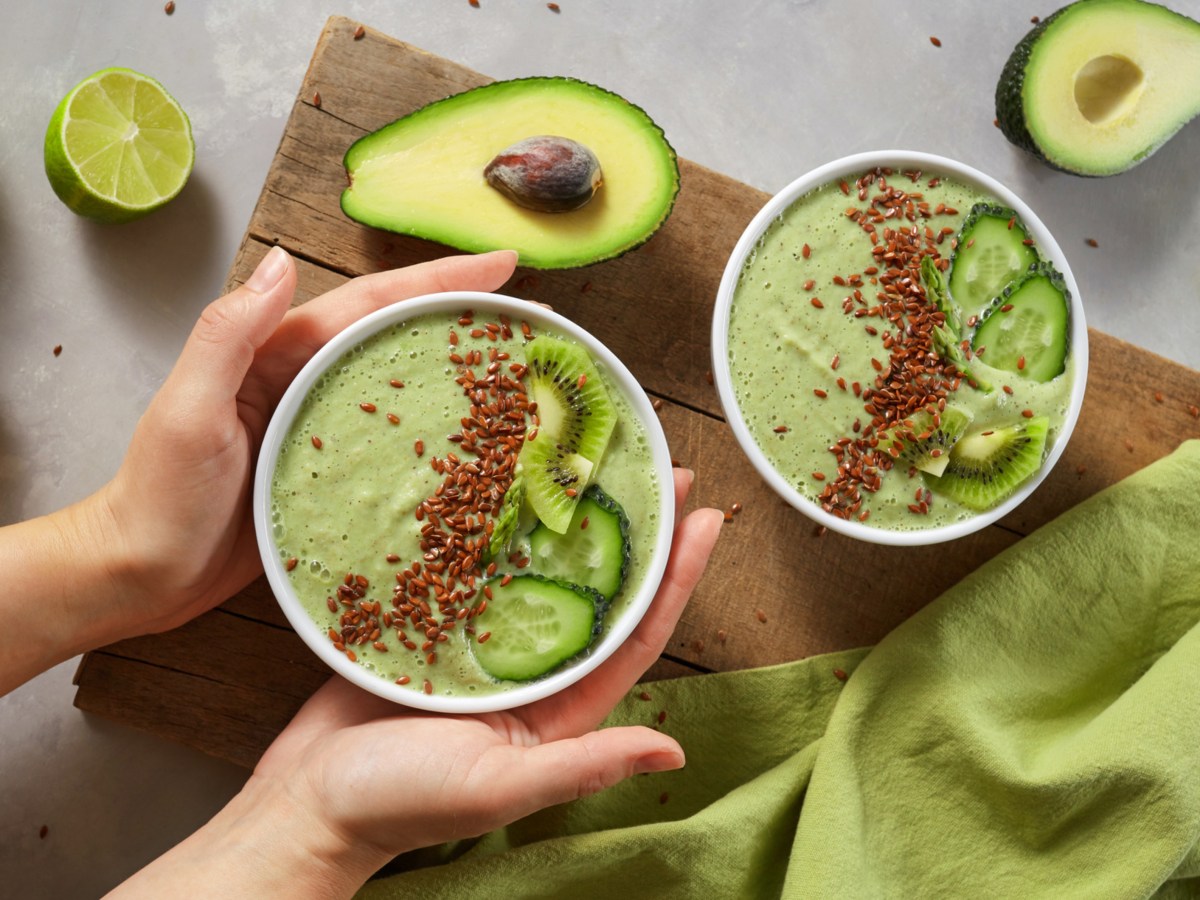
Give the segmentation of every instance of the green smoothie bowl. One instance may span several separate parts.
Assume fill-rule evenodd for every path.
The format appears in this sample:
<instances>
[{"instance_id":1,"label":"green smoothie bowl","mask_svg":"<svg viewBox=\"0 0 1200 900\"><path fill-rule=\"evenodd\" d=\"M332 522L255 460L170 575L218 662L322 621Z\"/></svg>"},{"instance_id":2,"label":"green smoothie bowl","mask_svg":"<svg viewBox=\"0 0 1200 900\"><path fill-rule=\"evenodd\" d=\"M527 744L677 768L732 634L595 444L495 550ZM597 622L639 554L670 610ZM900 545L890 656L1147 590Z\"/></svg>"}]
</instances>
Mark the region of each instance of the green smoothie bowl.
<instances>
[{"instance_id":1,"label":"green smoothie bowl","mask_svg":"<svg viewBox=\"0 0 1200 900\"><path fill-rule=\"evenodd\" d=\"M1077 285L1062 250L1032 209L1008 188L974 168L944 157L909 151L880 151L847 156L805 174L771 199L749 225L730 256L716 299L712 333L713 375L727 419L743 451L776 493L822 526L862 540L893 545L929 544L963 537L1007 515L1036 489L1062 454L1083 405L1089 340Z\"/></svg>"},{"instance_id":2,"label":"green smoothie bowl","mask_svg":"<svg viewBox=\"0 0 1200 900\"><path fill-rule=\"evenodd\" d=\"M666 565L675 518L670 455L658 418L636 380L612 353L576 324L535 304L495 294L461 292L429 295L395 304L354 323L320 350L289 387L269 424L257 468L253 499L256 532L269 584L295 631L332 670L377 695L420 709L464 713L505 709L546 697L590 673L630 635L651 602Z\"/></svg>"}]
</instances>

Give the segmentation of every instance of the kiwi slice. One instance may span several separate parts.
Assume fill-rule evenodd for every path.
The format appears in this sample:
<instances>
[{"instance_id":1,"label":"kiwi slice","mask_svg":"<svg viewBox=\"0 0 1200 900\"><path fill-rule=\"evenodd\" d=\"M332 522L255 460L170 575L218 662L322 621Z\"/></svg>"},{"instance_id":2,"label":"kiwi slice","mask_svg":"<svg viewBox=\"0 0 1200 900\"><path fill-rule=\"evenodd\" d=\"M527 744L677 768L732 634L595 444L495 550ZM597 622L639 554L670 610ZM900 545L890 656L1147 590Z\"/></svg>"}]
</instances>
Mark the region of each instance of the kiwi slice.
<instances>
[{"instance_id":1,"label":"kiwi slice","mask_svg":"<svg viewBox=\"0 0 1200 900\"><path fill-rule=\"evenodd\" d=\"M519 464L526 487L526 498L541 522L557 534L564 534L568 529L577 504L589 482L594 468L589 460L577 453L573 453L550 440L539 435L535 441L525 443L520 453Z\"/></svg>"},{"instance_id":2,"label":"kiwi slice","mask_svg":"<svg viewBox=\"0 0 1200 900\"><path fill-rule=\"evenodd\" d=\"M965 410L950 406L936 415L922 408L908 419L906 427L893 429L893 433L904 443L899 459L921 471L937 476L942 475L949 464L951 450L966 431L972 420L972 414Z\"/></svg>"},{"instance_id":3,"label":"kiwi slice","mask_svg":"<svg viewBox=\"0 0 1200 900\"><path fill-rule=\"evenodd\" d=\"M555 532L564 533L568 527L576 505L607 448L617 418L615 409L597 370L585 350L574 343L543 335L534 339L526 346L527 384L530 397L536 404L538 424L529 431L519 457L527 498L540 520Z\"/></svg>"},{"instance_id":4,"label":"kiwi slice","mask_svg":"<svg viewBox=\"0 0 1200 900\"><path fill-rule=\"evenodd\" d=\"M940 477L926 474L925 479L930 489L969 508L982 511L991 508L1010 494L1042 466L1050 420L1045 417L1035 417L1003 426L992 427L966 434L959 439L950 452L948 464Z\"/></svg>"}]
</instances>

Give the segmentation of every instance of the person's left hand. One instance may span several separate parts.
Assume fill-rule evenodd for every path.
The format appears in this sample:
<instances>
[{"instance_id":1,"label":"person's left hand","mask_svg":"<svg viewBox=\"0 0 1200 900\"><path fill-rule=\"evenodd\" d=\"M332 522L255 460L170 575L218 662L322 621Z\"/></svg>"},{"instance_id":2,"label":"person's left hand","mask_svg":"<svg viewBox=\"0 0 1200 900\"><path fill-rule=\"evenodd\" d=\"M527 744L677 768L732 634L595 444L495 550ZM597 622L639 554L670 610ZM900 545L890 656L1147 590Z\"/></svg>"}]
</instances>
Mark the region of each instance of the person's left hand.
<instances>
[{"instance_id":1,"label":"person's left hand","mask_svg":"<svg viewBox=\"0 0 1200 900\"><path fill-rule=\"evenodd\" d=\"M322 345L351 322L388 303L435 291L496 289L512 275L517 254L508 251L448 258L359 278L290 311L297 277L293 261L282 249L273 247L244 286L211 304L202 314L176 364L139 423L117 476L96 497L110 545L109 572L119 589L114 591L117 637L164 630L180 624L230 597L261 571L248 498L253 463L272 411L292 378Z\"/></svg>"}]
</instances>

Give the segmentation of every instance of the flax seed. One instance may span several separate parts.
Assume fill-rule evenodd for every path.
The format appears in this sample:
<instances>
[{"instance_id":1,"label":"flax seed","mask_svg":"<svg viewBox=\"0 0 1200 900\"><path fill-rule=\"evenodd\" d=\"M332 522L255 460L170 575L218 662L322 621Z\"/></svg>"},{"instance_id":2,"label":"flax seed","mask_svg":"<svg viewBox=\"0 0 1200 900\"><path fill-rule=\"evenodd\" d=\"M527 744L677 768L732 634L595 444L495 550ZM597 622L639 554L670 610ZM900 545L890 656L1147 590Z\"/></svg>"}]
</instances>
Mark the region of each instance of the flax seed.
<instances>
[{"instance_id":1,"label":"flax seed","mask_svg":"<svg viewBox=\"0 0 1200 900\"><path fill-rule=\"evenodd\" d=\"M360 24L355 30L352 38L356 41L361 40L365 35L365 28Z\"/></svg>"}]
</instances>

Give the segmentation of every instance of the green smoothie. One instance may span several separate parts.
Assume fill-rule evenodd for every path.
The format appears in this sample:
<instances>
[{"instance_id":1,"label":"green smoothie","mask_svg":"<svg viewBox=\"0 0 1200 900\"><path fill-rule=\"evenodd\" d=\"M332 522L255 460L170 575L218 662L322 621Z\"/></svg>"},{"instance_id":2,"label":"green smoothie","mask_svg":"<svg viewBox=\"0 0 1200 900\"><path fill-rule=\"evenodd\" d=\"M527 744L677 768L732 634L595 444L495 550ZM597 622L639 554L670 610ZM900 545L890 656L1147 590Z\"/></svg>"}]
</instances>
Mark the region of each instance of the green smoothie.
<instances>
[{"instance_id":1,"label":"green smoothie","mask_svg":"<svg viewBox=\"0 0 1200 900\"><path fill-rule=\"evenodd\" d=\"M728 356L734 393L749 430L772 466L797 490L817 503L838 470L839 458L831 450L865 438L872 418L870 391L902 389L891 369L893 343L912 320L875 314L882 280L895 262L879 251L887 244L888 230L919 229L914 238L929 253L949 259L953 242L967 212L979 201L999 202L957 181L925 172L916 181L898 172L882 181L868 179L868 189L860 193L860 181L834 181L794 201L767 229L745 264L730 307ZM1045 384L988 366L986 354L971 360L971 373L995 387L989 392L973 388L965 377L944 396L947 404L970 411L972 431L1008 424L1033 414L1049 418L1048 447L1052 445L1068 413L1075 364L1069 353L1064 373ZM921 474L898 464L862 491L862 506L843 516L886 530L923 530L968 519L980 513L948 498L921 493ZM893 189L907 196L896 216L872 220L860 214L880 192ZM965 319L982 311L963 309ZM913 510L924 498L926 509Z\"/></svg>"},{"instance_id":2,"label":"green smoothie","mask_svg":"<svg viewBox=\"0 0 1200 900\"><path fill-rule=\"evenodd\" d=\"M452 315L424 314L388 327L344 354L316 383L304 401L281 448L272 483L273 537L295 591L310 615L339 647L347 596L355 608L375 604L380 634L340 647L358 664L388 680L446 696L502 692L523 683L495 680L475 663L467 614L435 641L436 658L430 663L425 634L396 610L396 586L429 561L430 519L417 511L424 501L447 494L441 462L473 458L460 439L473 403L461 383L466 368L482 377L486 368L521 371L523 331ZM645 578L658 528L660 493L643 427L613 380L597 365L619 418L593 481L622 505L630 521L630 561L624 584L604 616L605 629L619 618ZM441 573L440 579L459 591L463 610L480 603L488 576L485 565L476 573ZM496 561L491 579L526 573L530 545L526 536ZM516 434L525 432L529 415L512 417Z\"/></svg>"}]
</instances>

